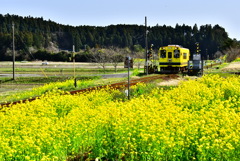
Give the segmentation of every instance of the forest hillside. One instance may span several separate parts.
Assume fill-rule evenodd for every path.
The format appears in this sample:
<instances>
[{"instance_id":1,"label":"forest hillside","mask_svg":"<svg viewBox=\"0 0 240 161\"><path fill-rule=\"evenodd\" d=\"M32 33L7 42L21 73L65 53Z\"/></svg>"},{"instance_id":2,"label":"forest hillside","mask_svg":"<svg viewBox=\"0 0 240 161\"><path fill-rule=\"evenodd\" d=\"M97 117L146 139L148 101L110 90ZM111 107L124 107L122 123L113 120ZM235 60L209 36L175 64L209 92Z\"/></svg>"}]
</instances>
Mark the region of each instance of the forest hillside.
<instances>
[{"instance_id":1,"label":"forest hillside","mask_svg":"<svg viewBox=\"0 0 240 161\"><path fill-rule=\"evenodd\" d=\"M104 48L108 48L113 47L122 49L127 48L129 52L136 50L144 50L145 46L145 34L146 28L142 25L112 25L103 27L95 26L72 26L59 24L50 20L47 21L42 18L24 17L13 15L0 15L0 61L12 60L13 28L14 26L14 32L16 56L16 60L20 61L25 60L43 59L48 59L50 54L52 60L61 61L69 61L69 54L72 50L74 44L76 52L85 51L89 49ZM226 30L219 25L212 26L208 24L201 26L193 25L195 26L181 25L178 24L174 27L163 25L149 26L147 27L148 39L148 45L154 44L154 50L157 50L161 46L172 44L178 44L190 49L191 52L195 52L195 43L199 42L202 55L206 59L212 59L217 51L223 51L231 47L236 41L229 38ZM82 58L77 61L88 61Z\"/></svg>"}]
</instances>

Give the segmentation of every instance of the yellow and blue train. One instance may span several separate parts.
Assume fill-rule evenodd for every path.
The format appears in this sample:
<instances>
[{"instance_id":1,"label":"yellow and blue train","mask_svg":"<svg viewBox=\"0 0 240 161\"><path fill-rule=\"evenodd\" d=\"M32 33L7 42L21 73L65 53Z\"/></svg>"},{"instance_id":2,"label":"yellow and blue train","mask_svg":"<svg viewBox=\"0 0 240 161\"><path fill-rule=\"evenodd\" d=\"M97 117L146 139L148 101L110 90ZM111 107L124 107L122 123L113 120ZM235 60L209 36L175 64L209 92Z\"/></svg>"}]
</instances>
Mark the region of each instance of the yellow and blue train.
<instances>
[{"instance_id":1,"label":"yellow and blue train","mask_svg":"<svg viewBox=\"0 0 240 161\"><path fill-rule=\"evenodd\" d=\"M149 58L149 59L151 63L147 63L148 65L148 73L181 73L186 73L189 75L202 75L203 73L203 62L201 56L199 52L199 44L197 44L197 53L193 54L192 58L194 59L190 60L190 50L179 45L171 45L160 47L158 51L158 55L157 62L152 56L150 59L150 56L152 52L152 48L150 48L150 54L148 54ZM147 68L145 65L144 67L145 73Z\"/></svg>"},{"instance_id":2,"label":"yellow and blue train","mask_svg":"<svg viewBox=\"0 0 240 161\"><path fill-rule=\"evenodd\" d=\"M158 52L159 59L159 63L160 73L175 73L182 72L186 70L187 70L188 63L190 56L190 50L179 45L167 45L169 46L164 46L159 48L159 54Z\"/></svg>"}]
</instances>

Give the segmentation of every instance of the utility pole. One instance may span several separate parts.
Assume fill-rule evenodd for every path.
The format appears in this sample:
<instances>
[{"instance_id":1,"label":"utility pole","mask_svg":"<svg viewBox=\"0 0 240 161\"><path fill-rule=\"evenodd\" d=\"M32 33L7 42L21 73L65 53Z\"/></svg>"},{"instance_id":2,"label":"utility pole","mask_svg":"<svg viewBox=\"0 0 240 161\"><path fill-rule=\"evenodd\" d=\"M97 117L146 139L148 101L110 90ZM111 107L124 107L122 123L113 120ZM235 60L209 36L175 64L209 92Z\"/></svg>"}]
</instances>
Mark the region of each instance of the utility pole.
<instances>
[{"instance_id":1,"label":"utility pole","mask_svg":"<svg viewBox=\"0 0 240 161\"><path fill-rule=\"evenodd\" d=\"M75 80L75 75L76 77L75 72L75 46L73 44L73 53L72 58L73 56L73 62L74 74L74 78Z\"/></svg>"},{"instance_id":2,"label":"utility pole","mask_svg":"<svg viewBox=\"0 0 240 161\"><path fill-rule=\"evenodd\" d=\"M148 53L148 45L147 36L148 32L147 27L147 18L145 15L145 49L146 59L145 63L146 71L146 75L148 75L148 55L147 57Z\"/></svg>"},{"instance_id":3,"label":"utility pole","mask_svg":"<svg viewBox=\"0 0 240 161\"><path fill-rule=\"evenodd\" d=\"M12 46L13 48L12 47L13 53L13 67L12 65L13 69L13 78L11 79L15 80L15 48L14 35L14 22L12 22L12 29L13 35L12 33L13 37L12 36L13 40L13 44Z\"/></svg>"}]
</instances>

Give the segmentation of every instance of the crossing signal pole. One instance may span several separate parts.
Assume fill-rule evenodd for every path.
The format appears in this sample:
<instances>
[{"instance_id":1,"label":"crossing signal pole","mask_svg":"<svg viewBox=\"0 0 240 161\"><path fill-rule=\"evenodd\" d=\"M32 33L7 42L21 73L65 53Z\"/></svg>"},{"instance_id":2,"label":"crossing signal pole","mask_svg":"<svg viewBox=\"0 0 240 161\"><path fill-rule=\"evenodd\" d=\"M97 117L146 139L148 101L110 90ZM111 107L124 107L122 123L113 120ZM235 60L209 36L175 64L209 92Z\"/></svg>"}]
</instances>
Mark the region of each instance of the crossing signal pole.
<instances>
[{"instance_id":1,"label":"crossing signal pole","mask_svg":"<svg viewBox=\"0 0 240 161\"><path fill-rule=\"evenodd\" d=\"M133 59L129 56L128 55L125 59L124 64L124 68L128 68L128 91L127 89L126 93L129 101L130 99L130 68L133 68Z\"/></svg>"}]
</instances>

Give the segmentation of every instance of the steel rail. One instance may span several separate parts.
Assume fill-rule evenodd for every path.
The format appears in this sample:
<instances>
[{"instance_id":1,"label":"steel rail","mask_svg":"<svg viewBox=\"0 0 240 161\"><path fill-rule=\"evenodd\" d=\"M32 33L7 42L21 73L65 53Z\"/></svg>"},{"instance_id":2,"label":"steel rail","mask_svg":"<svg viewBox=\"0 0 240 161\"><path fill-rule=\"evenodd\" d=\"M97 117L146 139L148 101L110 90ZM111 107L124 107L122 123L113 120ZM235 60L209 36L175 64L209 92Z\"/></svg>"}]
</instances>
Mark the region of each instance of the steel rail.
<instances>
[{"instance_id":1,"label":"steel rail","mask_svg":"<svg viewBox=\"0 0 240 161\"><path fill-rule=\"evenodd\" d=\"M97 90L109 87L117 89L122 89L126 87L127 87L128 83L129 82L125 81L123 82L114 83L112 84L99 86L91 87L83 89L66 92L67 93L74 94L88 92L95 90ZM130 86L135 85L142 82L143 83L150 82L157 79L161 79L165 80L174 79L178 78L179 76L175 74L170 74L168 75L161 75L151 76L135 79L130 80ZM0 109L5 107L9 107L16 104L20 103L24 103L28 101L29 102L33 101L40 97L41 96L36 96L36 97L25 99L17 101L12 102L2 103L0 105Z\"/></svg>"}]
</instances>

